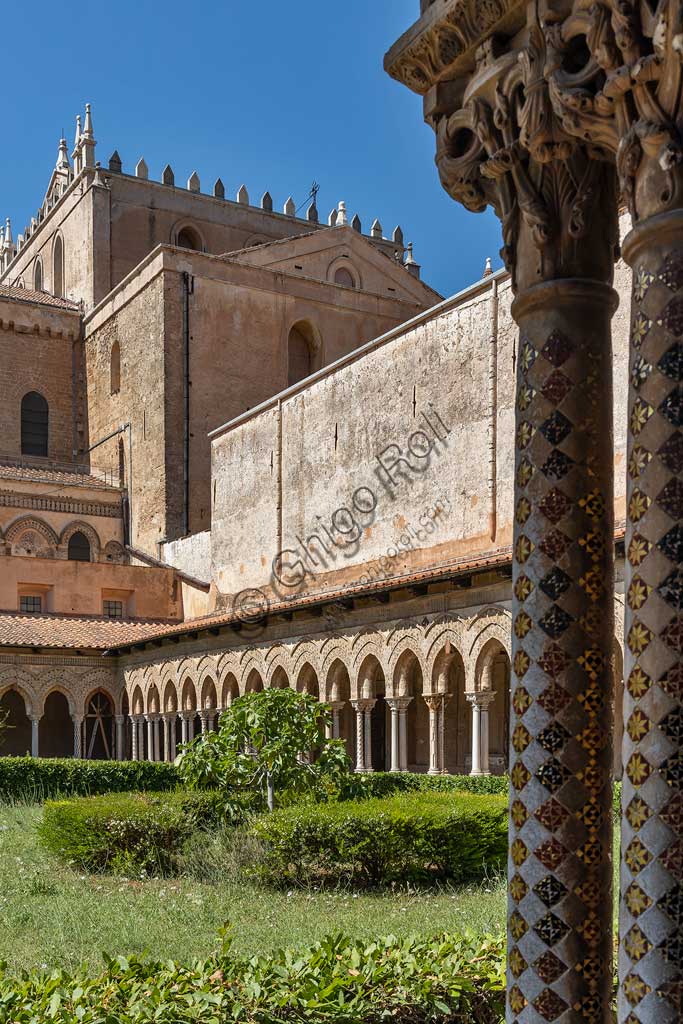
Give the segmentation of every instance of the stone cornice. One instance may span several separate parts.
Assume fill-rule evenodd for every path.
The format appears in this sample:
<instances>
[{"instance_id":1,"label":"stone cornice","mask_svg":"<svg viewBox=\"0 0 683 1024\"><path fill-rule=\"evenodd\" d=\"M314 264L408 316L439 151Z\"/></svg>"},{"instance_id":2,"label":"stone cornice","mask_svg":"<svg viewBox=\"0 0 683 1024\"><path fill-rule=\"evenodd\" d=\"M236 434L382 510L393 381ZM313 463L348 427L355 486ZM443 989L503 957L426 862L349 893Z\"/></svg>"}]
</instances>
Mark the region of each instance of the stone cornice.
<instances>
[{"instance_id":1,"label":"stone cornice","mask_svg":"<svg viewBox=\"0 0 683 1024\"><path fill-rule=\"evenodd\" d=\"M18 508L45 511L57 512L88 516L115 518L122 518L122 508L120 503L105 503L75 500L60 496L43 496L39 494L33 495L11 491L0 490L0 507Z\"/></svg>"},{"instance_id":2,"label":"stone cornice","mask_svg":"<svg viewBox=\"0 0 683 1024\"><path fill-rule=\"evenodd\" d=\"M525 0L435 0L426 9L419 20L394 44L385 56L384 66L387 73L420 95L425 95L436 82L456 77L468 70L473 62L475 50L493 33L500 32L511 35L524 25L526 4Z\"/></svg>"}]
</instances>

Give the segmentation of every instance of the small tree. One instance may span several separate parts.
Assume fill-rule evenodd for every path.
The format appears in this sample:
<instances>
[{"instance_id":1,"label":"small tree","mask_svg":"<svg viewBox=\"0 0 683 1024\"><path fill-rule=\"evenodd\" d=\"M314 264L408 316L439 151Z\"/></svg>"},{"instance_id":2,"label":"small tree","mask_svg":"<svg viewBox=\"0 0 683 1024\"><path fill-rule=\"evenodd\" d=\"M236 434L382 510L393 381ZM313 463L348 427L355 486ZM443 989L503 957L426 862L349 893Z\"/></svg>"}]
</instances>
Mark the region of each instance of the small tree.
<instances>
[{"instance_id":1,"label":"small tree","mask_svg":"<svg viewBox=\"0 0 683 1024\"><path fill-rule=\"evenodd\" d=\"M181 775L187 784L196 788L218 788L228 791L251 791L270 811L274 809L277 794L315 792L337 788L342 777L350 772L350 763L343 741L327 739L325 732L331 721L330 709L311 696L286 689L270 689L262 692L248 694L233 702L221 717L218 731L205 734L182 748L178 764Z\"/></svg>"}]
</instances>

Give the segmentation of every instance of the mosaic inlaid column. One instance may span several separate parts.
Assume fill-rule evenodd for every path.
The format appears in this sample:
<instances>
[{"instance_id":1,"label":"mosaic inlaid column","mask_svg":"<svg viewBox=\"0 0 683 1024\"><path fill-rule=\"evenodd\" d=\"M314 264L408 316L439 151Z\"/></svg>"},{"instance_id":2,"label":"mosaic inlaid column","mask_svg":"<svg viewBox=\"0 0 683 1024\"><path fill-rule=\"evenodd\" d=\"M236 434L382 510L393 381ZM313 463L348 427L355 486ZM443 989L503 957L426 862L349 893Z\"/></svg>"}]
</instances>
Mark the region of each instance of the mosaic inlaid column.
<instances>
[{"instance_id":1,"label":"mosaic inlaid column","mask_svg":"<svg viewBox=\"0 0 683 1024\"><path fill-rule=\"evenodd\" d=\"M683 1018L683 613L683 333L683 211L655 215L640 222L626 239L623 253L634 270L630 364L625 655L620 936L619 974L620 978L619 1015L621 1021L664 1024Z\"/></svg>"},{"instance_id":2,"label":"mosaic inlaid column","mask_svg":"<svg viewBox=\"0 0 683 1024\"><path fill-rule=\"evenodd\" d=\"M613 621L613 456L610 322L617 296L605 283L566 279L533 286L519 295L512 310L520 328L517 386L511 754L511 830L510 837L508 1019L525 1024L545 1020L604 1022L610 1020L612 947L611 787L611 721Z\"/></svg>"}]
</instances>

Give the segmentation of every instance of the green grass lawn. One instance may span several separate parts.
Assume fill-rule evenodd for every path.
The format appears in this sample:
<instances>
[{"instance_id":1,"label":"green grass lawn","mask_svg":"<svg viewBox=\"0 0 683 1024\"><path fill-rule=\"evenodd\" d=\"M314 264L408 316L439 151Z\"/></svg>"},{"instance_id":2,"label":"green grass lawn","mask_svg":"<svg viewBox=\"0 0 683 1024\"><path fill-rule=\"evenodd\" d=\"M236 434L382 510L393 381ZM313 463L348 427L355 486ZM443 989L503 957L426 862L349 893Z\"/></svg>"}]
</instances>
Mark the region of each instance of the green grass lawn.
<instances>
[{"instance_id":1,"label":"green grass lawn","mask_svg":"<svg viewBox=\"0 0 683 1024\"><path fill-rule=\"evenodd\" d=\"M100 967L102 951L114 954L147 953L155 957L186 961L205 956L217 947L219 929L228 922L232 925L236 951L250 953L309 943L325 935L342 931L355 938L413 933L430 936L444 930L460 932L467 928L482 934L503 932L505 921L505 884L499 879L466 888L375 894L343 892L270 892L227 878L214 885L183 879L139 881L75 873L49 857L38 844L34 827L42 815L40 807L0 806L0 960L6 960L11 969L62 966L70 969L86 963L92 968Z\"/></svg>"}]
</instances>

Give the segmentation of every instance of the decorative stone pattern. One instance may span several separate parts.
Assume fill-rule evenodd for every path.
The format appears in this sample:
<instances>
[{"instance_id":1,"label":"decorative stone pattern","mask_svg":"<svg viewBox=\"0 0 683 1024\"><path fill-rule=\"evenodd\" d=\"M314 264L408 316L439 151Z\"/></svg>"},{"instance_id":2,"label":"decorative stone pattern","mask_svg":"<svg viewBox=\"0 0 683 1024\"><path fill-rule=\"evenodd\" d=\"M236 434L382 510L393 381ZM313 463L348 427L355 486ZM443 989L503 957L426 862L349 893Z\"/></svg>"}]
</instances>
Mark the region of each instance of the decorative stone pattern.
<instances>
[{"instance_id":1,"label":"decorative stone pattern","mask_svg":"<svg viewBox=\"0 0 683 1024\"><path fill-rule=\"evenodd\" d=\"M680 661L683 650L683 434L683 245L663 254L642 253L634 268L629 427L626 631L624 711L620 949L620 1018L630 1024L680 1020L683 1009L683 803L680 790L683 779L683 668Z\"/></svg>"},{"instance_id":2,"label":"decorative stone pattern","mask_svg":"<svg viewBox=\"0 0 683 1024\"><path fill-rule=\"evenodd\" d=\"M612 623L608 608L612 584L610 550L613 531L608 461L611 457L609 417L597 411L601 398L608 407L611 393L610 346L599 333L555 329L521 334L518 365L515 552L511 766L512 797L509 878L509 940L508 1019L522 1023L556 1019L601 1022L607 1020L611 955L610 788L611 753L610 720Z\"/></svg>"}]
</instances>

